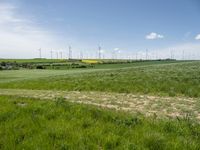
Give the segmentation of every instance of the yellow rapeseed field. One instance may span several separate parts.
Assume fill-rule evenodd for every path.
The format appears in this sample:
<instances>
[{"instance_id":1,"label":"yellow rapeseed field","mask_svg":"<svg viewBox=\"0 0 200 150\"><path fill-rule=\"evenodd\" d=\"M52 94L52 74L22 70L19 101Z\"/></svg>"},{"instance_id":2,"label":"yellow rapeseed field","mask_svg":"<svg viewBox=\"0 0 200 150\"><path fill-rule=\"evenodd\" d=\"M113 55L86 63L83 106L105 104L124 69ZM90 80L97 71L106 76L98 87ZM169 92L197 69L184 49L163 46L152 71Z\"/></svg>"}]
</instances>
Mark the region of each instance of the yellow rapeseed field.
<instances>
[{"instance_id":1,"label":"yellow rapeseed field","mask_svg":"<svg viewBox=\"0 0 200 150\"><path fill-rule=\"evenodd\" d=\"M83 63L90 64L95 64L102 63L96 60L82 60Z\"/></svg>"}]
</instances>

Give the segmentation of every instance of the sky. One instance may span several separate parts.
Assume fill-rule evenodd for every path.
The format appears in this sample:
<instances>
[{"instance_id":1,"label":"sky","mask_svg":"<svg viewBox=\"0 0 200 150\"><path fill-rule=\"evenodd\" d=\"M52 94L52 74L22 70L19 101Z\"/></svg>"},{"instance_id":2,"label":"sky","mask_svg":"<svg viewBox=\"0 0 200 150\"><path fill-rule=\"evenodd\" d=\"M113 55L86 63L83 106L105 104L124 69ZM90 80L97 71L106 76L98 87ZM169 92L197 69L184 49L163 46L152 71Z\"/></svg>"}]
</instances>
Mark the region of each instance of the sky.
<instances>
[{"instance_id":1,"label":"sky","mask_svg":"<svg viewBox=\"0 0 200 150\"><path fill-rule=\"evenodd\" d=\"M54 59L62 52L62 57L68 57L68 47L72 46L73 57L88 57L93 58L97 57L98 51L98 47L101 46L101 56L107 58L145 58L147 52L149 58L165 58L188 59L200 59L200 0L110 0L24 0L0 0L0 58L34 58L39 57L39 50L41 47L42 57L50 58L52 50Z\"/></svg>"}]
</instances>

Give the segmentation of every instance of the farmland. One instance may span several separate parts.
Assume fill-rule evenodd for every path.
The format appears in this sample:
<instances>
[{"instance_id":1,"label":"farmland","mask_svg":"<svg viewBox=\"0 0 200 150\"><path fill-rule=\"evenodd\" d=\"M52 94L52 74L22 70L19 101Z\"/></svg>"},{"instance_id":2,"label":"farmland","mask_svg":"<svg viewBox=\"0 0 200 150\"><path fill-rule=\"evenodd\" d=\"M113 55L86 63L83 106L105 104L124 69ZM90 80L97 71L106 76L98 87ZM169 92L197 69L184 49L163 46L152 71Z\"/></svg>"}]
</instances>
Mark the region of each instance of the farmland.
<instances>
[{"instance_id":1,"label":"farmland","mask_svg":"<svg viewBox=\"0 0 200 150\"><path fill-rule=\"evenodd\" d=\"M97 60L85 61L94 63L92 67L88 66L84 68L74 67L75 68L62 67L53 69L48 67L41 69L20 68L16 70L4 70L0 71L0 123L0 149L53 149L84 149L199 149L200 131L200 61L135 61L117 62L105 60L100 63L96 63ZM81 65L85 62L64 62L60 60L52 62L48 60L43 61L39 60L14 60L19 63L33 63L37 64L54 63L72 63ZM13 60L7 60L8 63Z\"/></svg>"},{"instance_id":2,"label":"farmland","mask_svg":"<svg viewBox=\"0 0 200 150\"><path fill-rule=\"evenodd\" d=\"M40 70L42 71L34 70L21 70L4 72L4 71L0 73L0 88L11 88L39 90L57 90L80 91L99 91L110 92L131 93L150 94L157 95L176 96L180 96L199 97L200 86L199 74L200 76L200 62L180 62L167 63L146 62L142 63L124 64L117 65L98 65L97 68L90 69L86 69L58 70Z\"/></svg>"}]
</instances>

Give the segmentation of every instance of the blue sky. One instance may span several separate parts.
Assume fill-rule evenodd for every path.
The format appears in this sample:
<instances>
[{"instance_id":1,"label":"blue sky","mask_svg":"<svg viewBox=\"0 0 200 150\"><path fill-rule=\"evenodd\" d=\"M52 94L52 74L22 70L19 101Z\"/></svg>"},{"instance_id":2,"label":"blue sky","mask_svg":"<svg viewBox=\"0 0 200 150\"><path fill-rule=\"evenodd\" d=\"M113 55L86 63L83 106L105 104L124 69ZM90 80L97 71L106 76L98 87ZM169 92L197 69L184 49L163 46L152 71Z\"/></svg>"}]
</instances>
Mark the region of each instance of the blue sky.
<instances>
[{"instance_id":1,"label":"blue sky","mask_svg":"<svg viewBox=\"0 0 200 150\"><path fill-rule=\"evenodd\" d=\"M97 51L98 44L102 46L102 51L107 57L111 57L112 52L116 50L119 55L135 55L140 52L141 57L146 49L153 53L157 53L166 57L173 51L174 55L178 58L182 56L182 51L186 51L187 55L195 55L195 58L200 57L200 18L200 0L111 0L34 0L30 1L24 0L0 0L0 38L3 39L0 43L0 57L14 57L18 58L22 57L26 58L37 57L37 49L41 47L43 51L43 57L49 57L49 51L53 49L55 52L60 51L67 55L67 48L70 44L74 51L73 55L78 57L79 52L88 53L94 56Z\"/></svg>"}]
</instances>

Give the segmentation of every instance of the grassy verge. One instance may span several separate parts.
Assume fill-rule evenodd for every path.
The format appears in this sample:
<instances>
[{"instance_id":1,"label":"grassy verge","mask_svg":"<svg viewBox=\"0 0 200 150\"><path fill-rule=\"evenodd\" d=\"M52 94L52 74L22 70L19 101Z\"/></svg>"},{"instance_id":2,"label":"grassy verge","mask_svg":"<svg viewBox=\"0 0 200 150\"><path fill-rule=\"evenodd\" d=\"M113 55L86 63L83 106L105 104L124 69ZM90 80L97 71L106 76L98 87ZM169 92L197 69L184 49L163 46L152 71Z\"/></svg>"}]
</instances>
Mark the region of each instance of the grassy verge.
<instances>
[{"instance_id":1,"label":"grassy verge","mask_svg":"<svg viewBox=\"0 0 200 150\"><path fill-rule=\"evenodd\" d=\"M44 101L28 98L10 97L0 96L0 149L200 149L200 126L196 123L186 118L182 120L179 119L175 120L158 120L154 118L145 118L139 115L135 116L126 113L111 111L90 106L66 102L61 99L58 99L54 101Z\"/></svg>"}]
</instances>

